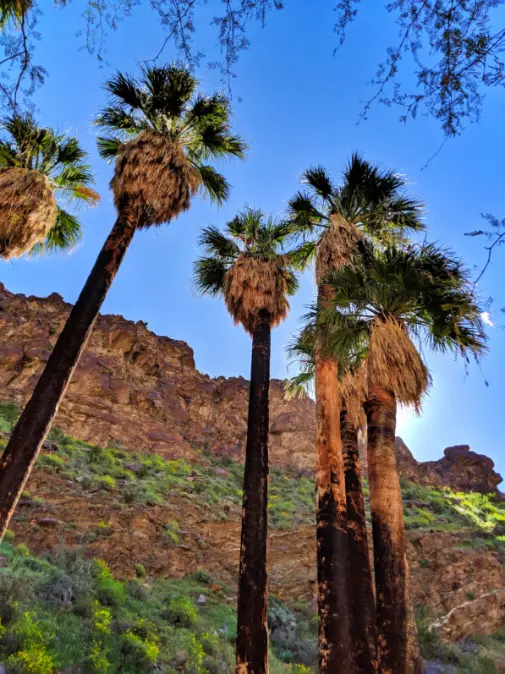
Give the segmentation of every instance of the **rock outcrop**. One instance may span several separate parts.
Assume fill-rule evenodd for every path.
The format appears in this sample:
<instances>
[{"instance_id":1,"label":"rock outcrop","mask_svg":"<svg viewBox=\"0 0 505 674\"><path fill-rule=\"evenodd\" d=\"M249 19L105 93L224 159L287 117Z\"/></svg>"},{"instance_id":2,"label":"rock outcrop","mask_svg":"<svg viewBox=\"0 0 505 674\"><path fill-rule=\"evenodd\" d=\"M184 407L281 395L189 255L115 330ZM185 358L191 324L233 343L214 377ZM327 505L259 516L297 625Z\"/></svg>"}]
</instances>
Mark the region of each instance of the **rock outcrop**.
<instances>
[{"instance_id":1,"label":"rock outcrop","mask_svg":"<svg viewBox=\"0 0 505 674\"><path fill-rule=\"evenodd\" d=\"M183 456L191 460L199 449L241 460L245 442L248 384L244 378L212 378L196 370L193 351L186 343L153 334L142 321L134 323L117 316L105 315L99 317L57 417L56 424L71 435L101 446L117 444L129 449L143 449L174 458ZM17 401L21 405L27 400L71 308L58 294L43 299L12 294L0 283L0 399ZM311 471L314 467L315 408L311 398L288 400L284 399L282 382L273 379L271 389L270 453L272 462L294 471ZM417 462L400 438L396 447L401 475L418 483L484 492L495 492L502 478L495 472L492 460L463 446L447 448L439 461Z\"/></svg>"},{"instance_id":2,"label":"rock outcrop","mask_svg":"<svg viewBox=\"0 0 505 674\"><path fill-rule=\"evenodd\" d=\"M401 438L396 438L397 459L401 470L402 477L423 485L431 485L439 487L447 487L457 491L469 492L474 491L486 494L495 493L501 496L497 486L502 482L502 477L494 469L494 463L489 457L475 452L467 445L450 446L445 449L443 458L436 461L417 462Z\"/></svg>"}]
</instances>

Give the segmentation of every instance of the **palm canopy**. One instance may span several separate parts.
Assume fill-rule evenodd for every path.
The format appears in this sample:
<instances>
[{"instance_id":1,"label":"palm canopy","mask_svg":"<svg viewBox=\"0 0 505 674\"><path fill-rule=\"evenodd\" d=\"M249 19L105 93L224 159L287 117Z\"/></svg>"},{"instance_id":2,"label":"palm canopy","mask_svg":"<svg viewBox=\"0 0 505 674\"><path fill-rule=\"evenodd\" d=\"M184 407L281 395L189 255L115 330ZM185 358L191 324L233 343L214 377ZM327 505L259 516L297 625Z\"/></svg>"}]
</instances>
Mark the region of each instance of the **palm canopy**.
<instances>
[{"instance_id":1,"label":"palm canopy","mask_svg":"<svg viewBox=\"0 0 505 674\"><path fill-rule=\"evenodd\" d=\"M198 292L214 296L222 295L234 320L243 324L247 331L252 332L259 312L263 309L268 310L273 325L281 321L289 309L286 296L295 294L298 288L298 281L294 272L291 258L292 252L284 249L292 234L289 226L264 215L261 210L247 208L227 223L224 232L213 226L204 229L198 241L205 251L205 256L196 261L194 267L194 283Z\"/></svg>"},{"instance_id":2,"label":"palm canopy","mask_svg":"<svg viewBox=\"0 0 505 674\"><path fill-rule=\"evenodd\" d=\"M0 0L0 28L4 28L9 21L19 22L26 14L33 4L33 0Z\"/></svg>"},{"instance_id":3,"label":"palm canopy","mask_svg":"<svg viewBox=\"0 0 505 674\"><path fill-rule=\"evenodd\" d=\"M101 156L107 160L115 159L123 146L145 132L149 132L170 141L183 151L188 162L196 171L203 187L210 198L220 203L228 198L229 186L226 180L207 160L233 157L243 158L246 147L240 137L231 133L229 101L221 94L215 93L208 97L197 92L199 82L188 69L172 65L160 66L144 66L139 79L119 72L105 84L110 97L109 103L99 114L96 121L97 125L108 131L108 135L98 138L98 148Z\"/></svg>"},{"instance_id":4,"label":"palm canopy","mask_svg":"<svg viewBox=\"0 0 505 674\"><path fill-rule=\"evenodd\" d=\"M47 177L52 190L59 202L54 226L50 229L44 242L36 245L37 252L69 249L78 242L82 233L81 224L77 217L63 207L83 203L94 205L99 201L99 196L90 186L95 182L89 165L85 163L86 154L76 138L57 133L49 128L39 126L31 114L15 114L3 121L2 127L3 133L0 139L0 171L8 169L21 169L27 171L36 171Z\"/></svg>"},{"instance_id":5,"label":"palm canopy","mask_svg":"<svg viewBox=\"0 0 505 674\"><path fill-rule=\"evenodd\" d=\"M333 272L328 279L332 289L331 303L324 309L313 308L308 316L309 324L318 326L324 336L326 350L339 360L357 354L366 364L369 382L391 389L402 403L418 406L422 395L429 385L429 374L415 344L444 352L451 351L467 359L471 356L477 357L486 350L486 341L481 318L482 310L475 296L468 272L451 252L431 244L413 245L405 249L395 246L378 249L368 242L364 244L364 254L355 258L352 263Z\"/></svg>"},{"instance_id":6,"label":"palm canopy","mask_svg":"<svg viewBox=\"0 0 505 674\"><path fill-rule=\"evenodd\" d=\"M0 29L3 29L11 20L16 24L21 23L23 19L32 8L34 4L34 0L0 0ZM54 0L55 4L65 5L67 0Z\"/></svg>"},{"instance_id":7,"label":"palm canopy","mask_svg":"<svg viewBox=\"0 0 505 674\"><path fill-rule=\"evenodd\" d=\"M299 249L300 263L308 261L315 253L316 245L329 230L340 227L345 223L365 235L383 243L398 241L408 233L423 230L422 207L419 201L406 195L405 191L407 184L405 178L390 170L383 170L365 160L355 152L343 172L341 184L336 184L327 170L320 166L309 169L302 174L302 182L306 184L306 189L298 192L289 204L289 218L294 230L307 238L306 244Z\"/></svg>"}]
</instances>

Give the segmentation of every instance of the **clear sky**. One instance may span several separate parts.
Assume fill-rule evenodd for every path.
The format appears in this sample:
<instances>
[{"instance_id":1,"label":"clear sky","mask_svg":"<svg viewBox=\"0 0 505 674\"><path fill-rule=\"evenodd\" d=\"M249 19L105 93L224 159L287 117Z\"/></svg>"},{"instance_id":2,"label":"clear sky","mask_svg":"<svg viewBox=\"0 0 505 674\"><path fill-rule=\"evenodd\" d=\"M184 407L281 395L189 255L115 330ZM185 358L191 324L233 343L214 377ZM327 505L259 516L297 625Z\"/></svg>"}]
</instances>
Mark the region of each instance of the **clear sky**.
<instances>
[{"instance_id":1,"label":"clear sky","mask_svg":"<svg viewBox=\"0 0 505 674\"><path fill-rule=\"evenodd\" d=\"M422 116L404 126L398 120L400 111L379 106L372 109L368 121L356 124L363 105L374 92L369 83L388 45L396 39L396 29L380 3L368 2L350 30L346 44L334 57L333 3L292 1L284 10L270 15L266 29L252 28L252 47L241 56L234 85L234 126L250 144L247 162L234 161L222 167L233 187L231 200L220 210L203 201L195 202L191 210L171 225L137 234L105 303L104 311L147 322L154 332L187 341L194 349L198 369L213 376L249 376L250 340L241 328L234 327L221 301L196 297L190 286L192 264L198 253L196 242L200 227L210 224L222 225L247 203L279 216L296 190L301 172L311 165L322 164L337 176L352 152L357 150L370 160L408 175L411 193L426 203L428 238L450 246L472 266L481 267L485 260L484 241L463 236L465 232L481 227L480 213L490 212L503 217L504 92L498 90L489 92L480 124L469 127L461 138L450 141L425 170L421 170L444 138L435 120ZM81 213L86 229L81 245L70 255L0 263L0 279L12 291L43 296L56 291L71 303L75 300L115 217L108 183L112 170L97 157L92 119L105 100L101 85L113 69L134 72L140 62L155 56L164 39L155 15L146 7L139 7L108 39L107 66L80 49L82 38L76 37L82 3L75 2L63 9L48 8L39 25L44 40L37 45L37 61L43 63L51 74L36 98L40 121L77 135L89 151L102 201L99 207ZM470 444L474 450L491 456L505 477L505 461L501 423L503 399L500 387L505 378L503 316L498 309L505 304L503 285L503 249L479 285L483 298L494 297L490 315L497 327L489 328L491 352L482 363L482 372L473 365L467 373L461 360L426 354L435 381L420 418L402 411L398 431L419 460L436 459L450 444ZM297 329L299 318L315 292L310 273L303 277L301 292L293 300L289 319L273 333L272 376L284 378L288 364L283 348ZM196 46L212 54L216 35L210 28L199 31ZM219 85L219 74L204 67L199 72L203 88L210 91ZM167 62L177 56L170 46L164 52ZM204 11L211 16L217 0L212 0Z\"/></svg>"}]
</instances>

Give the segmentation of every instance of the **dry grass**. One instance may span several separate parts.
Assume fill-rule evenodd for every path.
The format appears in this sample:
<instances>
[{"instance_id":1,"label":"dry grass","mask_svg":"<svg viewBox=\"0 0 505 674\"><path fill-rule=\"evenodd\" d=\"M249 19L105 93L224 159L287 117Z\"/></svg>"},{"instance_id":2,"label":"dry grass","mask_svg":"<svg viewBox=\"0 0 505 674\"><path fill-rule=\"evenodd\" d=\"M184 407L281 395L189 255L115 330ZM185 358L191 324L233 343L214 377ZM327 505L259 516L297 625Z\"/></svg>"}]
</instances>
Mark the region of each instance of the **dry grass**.
<instances>
[{"instance_id":1,"label":"dry grass","mask_svg":"<svg viewBox=\"0 0 505 674\"><path fill-rule=\"evenodd\" d=\"M236 324L241 324L251 335L257 324L260 311L265 309L270 315L272 327L280 323L286 316L289 310L289 304L287 300L287 289L285 263L282 256L273 260L260 260L251 256L241 255L227 273L225 278L224 293L226 305Z\"/></svg>"},{"instance_id":2,"label":"dry grass","mask_svg":"<svg viewBox=\"0 0 505 674\"><path fill-rule=\"evenodd\" d=\"M111 182L116 207L119 213L125 207L131 208L136 212L139 227L147 227L168 222L182 212L189 209L192 197L201 185L200 175L188 161L182 149L163 135L148 131L144 131L137 137L123 146L117 156L114 176Z\"/></svg>"},{"instance_id":3,"label":"dry grass","mask_svg":"<svg viewBox=\"0 0 505 674\"><path fill-rule=\"evenodd\" d=\"M316 275L317 283L321 284L325 277L332 271L337 269L341 266L350 262L355 252L357 243L360 237L360 232L354 224L347 222L344 218L334 215L330 218L332 226L323 234L317 248L316 269Z\"/></svg>"},{"instance_id":4,"label":"dry grass","mask_svg":"<svg viewBox=\"0 0 505 674\"><path fill-rule=\"evenodd\" d=\"M8 168L0 172L0 257L7 259L19 256L31 250L35 244L44 241L49 231L55 224L57 212L56 203L49 179L38 171L31 171L20 168Z\"/></svg>"},{"instance_id":5,"label":"dry grass","mask_svg":"<svg viewBox=\"0 0 505 674\"><path fill-rule=\"evenodd\" d=\"M372 325L368 363L369 382L393 392L400 403L413 406L419 412L422 396L429 387L431 382L429 373L418 351L404 328L399 322L390 319L385 321L377 321Z\"/></svg>"}]
</instances>

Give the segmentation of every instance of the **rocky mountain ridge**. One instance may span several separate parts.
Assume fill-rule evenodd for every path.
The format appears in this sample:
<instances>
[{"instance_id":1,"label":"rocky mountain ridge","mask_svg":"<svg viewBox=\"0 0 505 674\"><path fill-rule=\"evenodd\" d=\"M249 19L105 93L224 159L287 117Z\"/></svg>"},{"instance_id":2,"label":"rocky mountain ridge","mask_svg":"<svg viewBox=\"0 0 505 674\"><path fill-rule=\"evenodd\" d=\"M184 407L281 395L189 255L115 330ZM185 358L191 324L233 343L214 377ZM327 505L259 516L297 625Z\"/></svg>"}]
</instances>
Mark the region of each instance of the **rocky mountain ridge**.
<instances>
[{"instance_id":1,"label":"rocky mountain ridge","mask_svg":"<svg viewBox=\"0 0 505 674\"><path fill-rule=\"evenodd\" d=\"M135 323L113 315L101 315L97 321L90 340L78 366L58 415L56 424L69 434L100 446L119 445L129 450L142 449L157 453L167 458L196 459L198 449L240 461L245 446L248 382L243 378L212 378L196 370L193 350L186 343L153 334L141 320ZM0 400L13 400L21 405L27 400L71 308L58 294L44 298L12 294L0 283ZM314 468L314 442L315 404L310 398L285 400L282 381L273 380L271 386L270 452L272 464L304 473ZM447 447L441 460L426 462L417 462L402 440L397 438L397 449L399 468L402 476L417 483L444 486L463 491L496 492L502 478L494 470L493 461L465 446Z\"/></svg>"},{"instance_id":2,"label":"rocky mountain ridge","mask_svg":"<svg viewBox=\"0 0 505 674\"><path fill-rule=\"evenodd\" d=\"M240 538L241 460L245 441L248 383L244 378L211 378L196 370L192 348L182 342L154 335L143 322L132 323L119 316L100 316L57 418L55 425L77 440L48 442L11 525L18 540L37 551L82 548L87 556L104 558L119 578L131 578L140 563L152 577L183 578L202 569L231 587L235 583ZM497 492L501 480L490 459L463 446L448 447L439 461L417 462L401 439L396 440L399 469L406 481L404 498L413 594L416 608L425 611L443 641L454 641L471 636L477 629L491 634L505 622L505 531L501 529L505 512L489 515L487 498L474 494L456 499L439 488L446 486L457 491ZM316 587L312 474L314 463L314 403L311 399L285 400L281 381L272 381L271 404L272 508L270 515L269 572L271 594L287 602L302 601L314 608ZM44 299L13 294L0 285L0 400L25 403L71 307L56 294ZM0 448L7 442L9 428L0 433ZM80 446L79 439L91 444Z\"/></svg>"}]
</instances>

